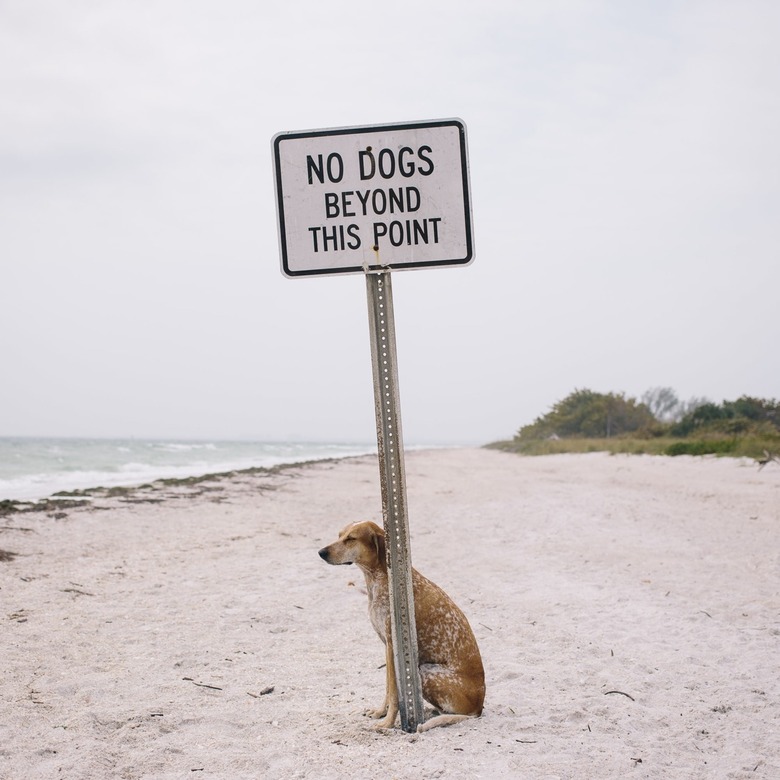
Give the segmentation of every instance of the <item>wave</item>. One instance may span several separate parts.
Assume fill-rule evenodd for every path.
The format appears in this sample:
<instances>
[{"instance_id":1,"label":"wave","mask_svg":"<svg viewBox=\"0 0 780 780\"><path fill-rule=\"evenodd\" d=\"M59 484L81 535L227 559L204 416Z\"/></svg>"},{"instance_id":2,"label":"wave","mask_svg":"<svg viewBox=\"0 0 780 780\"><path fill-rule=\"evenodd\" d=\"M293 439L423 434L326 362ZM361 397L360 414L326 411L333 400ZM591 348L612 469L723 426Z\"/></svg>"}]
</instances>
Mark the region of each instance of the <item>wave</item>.
<instances>
[{"instance_id":1,"label":"wave","mask_svg":"<svg viewBox=\"0 0 780 780\"><path fill-rule=\"evenodd\" d=\"M365 443L313 443L291 442L273 443L251 442L191 442L139 440L76 440L0 439L0 499L19 500L36 500L61 492L102 487L128 486L146 484L161 479L193 477L258 467L270 468L281 464L376 453L375 445Z\"/></svg>"}]
</instances>

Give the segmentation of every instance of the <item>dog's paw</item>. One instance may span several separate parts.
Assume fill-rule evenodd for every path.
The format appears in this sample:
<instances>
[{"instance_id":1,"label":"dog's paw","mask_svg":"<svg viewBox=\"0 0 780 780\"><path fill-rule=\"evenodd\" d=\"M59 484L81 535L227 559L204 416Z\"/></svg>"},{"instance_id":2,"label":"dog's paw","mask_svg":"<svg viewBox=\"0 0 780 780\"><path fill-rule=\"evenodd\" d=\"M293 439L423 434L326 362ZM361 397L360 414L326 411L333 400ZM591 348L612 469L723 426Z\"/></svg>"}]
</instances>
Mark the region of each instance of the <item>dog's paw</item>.
<instances>
[{"instance_id":1,"label":"dog's paw","mask_svg":"<svg viewBox=\"0 0 780 780\"><path fill-rule=\"evenodd\" d=\"M375 731L383 731L393 729L395 724L395 717L391 720L388 718L384 718L376 723L372 724L370 728Z\"/></svg>"},{"instance_id":2,"label":"dog's paw","mask_svg":"<svg viewBox=\"0 0 780 780\"><path fill-rule=\"evenodd\" d=\"M368 709L364 711L364 716L374 719L379 719L384 718L387 714L387 707L375 709Z\"/></svg>"}]
</instances>

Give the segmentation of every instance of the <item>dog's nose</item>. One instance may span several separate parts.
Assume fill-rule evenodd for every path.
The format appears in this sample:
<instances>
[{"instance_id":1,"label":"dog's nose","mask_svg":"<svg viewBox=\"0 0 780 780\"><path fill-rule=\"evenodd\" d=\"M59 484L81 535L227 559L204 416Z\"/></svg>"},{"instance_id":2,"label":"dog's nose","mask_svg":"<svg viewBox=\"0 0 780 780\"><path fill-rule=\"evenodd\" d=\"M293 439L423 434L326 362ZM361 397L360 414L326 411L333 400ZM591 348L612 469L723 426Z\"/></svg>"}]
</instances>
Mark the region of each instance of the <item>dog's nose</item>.
<instances>
[{"instance_id":1,"label":"dog's nose","mask_svg":"<svg viewBox=\"0 0 780 780\"><path fill-rule=\"evenodd\" d=\"M328 548L324 548L319 551L319 555L323 560L327 561L329 555Z\"/></svg>"}]
</instances>

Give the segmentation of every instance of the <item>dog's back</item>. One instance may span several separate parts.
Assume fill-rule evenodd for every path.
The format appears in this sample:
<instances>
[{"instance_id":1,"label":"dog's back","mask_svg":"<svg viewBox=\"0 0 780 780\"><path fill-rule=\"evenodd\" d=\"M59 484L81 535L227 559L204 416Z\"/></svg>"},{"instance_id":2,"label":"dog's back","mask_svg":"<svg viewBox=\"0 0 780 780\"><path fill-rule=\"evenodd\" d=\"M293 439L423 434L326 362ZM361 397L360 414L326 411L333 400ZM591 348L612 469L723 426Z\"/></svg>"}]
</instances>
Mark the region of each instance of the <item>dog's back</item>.
<instances>
[{"instance_id":1,"label":"dog's back","mask_svg":"<svg viewBox=\"0 0 780 780\"><path fill-rule=\"evenodd\" d=\"M483 664L474 634L464 614L443 590L418 572L413 571L413 584L420 670L424 698L442 712L478 716L482 712L485 693L485 681Z\"/></svg>"}]
</instances>

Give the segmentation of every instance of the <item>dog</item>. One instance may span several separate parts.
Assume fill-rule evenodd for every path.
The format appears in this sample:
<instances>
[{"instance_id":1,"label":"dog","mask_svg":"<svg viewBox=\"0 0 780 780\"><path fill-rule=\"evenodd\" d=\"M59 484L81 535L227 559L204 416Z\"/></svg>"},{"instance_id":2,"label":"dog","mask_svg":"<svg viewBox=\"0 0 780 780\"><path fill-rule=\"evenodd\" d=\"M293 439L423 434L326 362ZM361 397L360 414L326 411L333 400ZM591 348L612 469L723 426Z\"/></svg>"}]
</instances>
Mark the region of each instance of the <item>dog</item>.
<instances>
[{"instance_id":1,"label":"dog","mask_svg":"<svg viewBox=\"0 0 780 780\"><path fill-rule=\"evenodd\" d=\"M464 614L443 590L413 569L412 580L420 673L423 697L440 713L417 727L419 731L454 724L482 714L485 692L484 667L474 634ZM369 617L373 626L386 648L386 690L382 707L366 711L365 715L380 720L376 728L393 728L398 714L398 692L395 672L390 617L390 595L384 531L373 522L358 522L344 528L335 542L319 551L320 557L330 565L356 564L364 574L367 588Z\"/></svg>"}]
</instances>

